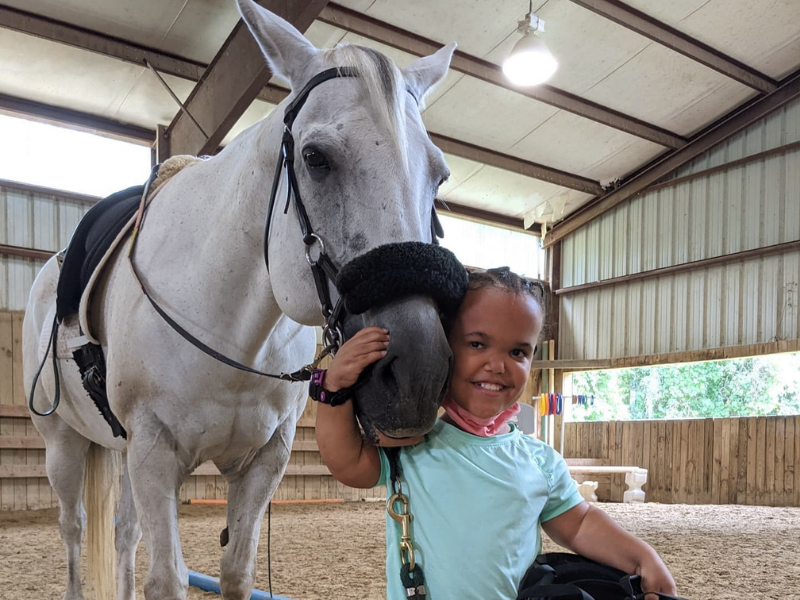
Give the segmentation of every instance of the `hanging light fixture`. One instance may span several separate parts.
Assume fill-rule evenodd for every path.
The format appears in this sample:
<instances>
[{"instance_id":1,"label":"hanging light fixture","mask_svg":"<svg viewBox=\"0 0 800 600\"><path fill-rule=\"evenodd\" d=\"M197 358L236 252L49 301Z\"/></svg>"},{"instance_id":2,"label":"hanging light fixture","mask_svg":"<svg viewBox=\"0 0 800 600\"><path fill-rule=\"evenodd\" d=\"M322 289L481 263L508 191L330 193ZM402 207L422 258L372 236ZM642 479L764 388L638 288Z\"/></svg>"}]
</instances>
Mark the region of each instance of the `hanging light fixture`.
<instances>
[{"instance_id":1,"label":"hanging light fixture","mask_svg":"<svg viewBox=\"0 0 800 600\"><path fill-rule=\"evenodd\" d=\"M523 35L504 62L502 68L505 75L514 85L525 87L541 84L548 80L557 70L558 64L542 39L535 33L544 31L545 22L532 12L532 0L530 0L528 13L523 20L518 22L517 30Z\"/></svg>"}]
</instances>

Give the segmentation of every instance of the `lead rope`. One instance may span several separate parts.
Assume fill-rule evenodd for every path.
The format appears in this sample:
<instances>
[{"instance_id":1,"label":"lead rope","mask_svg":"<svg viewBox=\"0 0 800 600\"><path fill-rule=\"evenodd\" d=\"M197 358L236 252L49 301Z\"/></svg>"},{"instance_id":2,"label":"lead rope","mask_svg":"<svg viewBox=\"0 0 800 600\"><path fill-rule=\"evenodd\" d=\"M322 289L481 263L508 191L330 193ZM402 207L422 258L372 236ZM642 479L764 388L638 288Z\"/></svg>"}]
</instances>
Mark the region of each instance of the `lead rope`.
<instances>
[{"instance_id":1,"label":"lead rope","mask_svg":"<svg viewBox=\"0 0 800 600\"><path fill-rule=\"evenodd\" d=\"M267 540L268 562L268 586L270 598L273 598L272 586L271 565L271 500L268 504L268 531Z\"/></svg>"},{"instance_id":2,"label":"lead rope","mask_svg":"<svg viewBox=\"0 0 800 600\"><path fill-rule=\"evenodd\" d=\"M401 560L400 578L405 589L406 597L410 600L425 600L427 596L423 567L416 563L413 542L410 530L410 524L414 517L408 510L408 498L403 492L400 478L402 473L399 457L400 448L387 448L385 451L389 460L390 468L390 483L393 493L387 502L387 514L401 526L401 539L399 545ZM394 506L399 503L401 505L399 510Z\"/></svg>"}]
</instances>

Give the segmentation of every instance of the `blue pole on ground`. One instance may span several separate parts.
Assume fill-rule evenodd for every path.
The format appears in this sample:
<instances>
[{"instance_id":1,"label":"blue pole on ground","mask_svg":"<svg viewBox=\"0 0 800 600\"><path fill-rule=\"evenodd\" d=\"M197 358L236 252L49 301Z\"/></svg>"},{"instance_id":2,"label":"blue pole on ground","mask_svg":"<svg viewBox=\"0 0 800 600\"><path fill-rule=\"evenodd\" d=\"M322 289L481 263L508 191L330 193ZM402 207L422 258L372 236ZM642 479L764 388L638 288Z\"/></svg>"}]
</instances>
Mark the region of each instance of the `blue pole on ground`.
<instances>
[{"instance_id":1,"label":"blue pole on ground","mask_svg":"<svg viewBox=\"0 0 800 600\"><path fill-rule=\"evenodd\" d=\"M189 570L189 585L200 589L207 592L221 594L219 580L220 579ZM270 595L270 593L258 590L253 590L250 600L292 600L276 594Z\"/></svg>"}]
</instances>

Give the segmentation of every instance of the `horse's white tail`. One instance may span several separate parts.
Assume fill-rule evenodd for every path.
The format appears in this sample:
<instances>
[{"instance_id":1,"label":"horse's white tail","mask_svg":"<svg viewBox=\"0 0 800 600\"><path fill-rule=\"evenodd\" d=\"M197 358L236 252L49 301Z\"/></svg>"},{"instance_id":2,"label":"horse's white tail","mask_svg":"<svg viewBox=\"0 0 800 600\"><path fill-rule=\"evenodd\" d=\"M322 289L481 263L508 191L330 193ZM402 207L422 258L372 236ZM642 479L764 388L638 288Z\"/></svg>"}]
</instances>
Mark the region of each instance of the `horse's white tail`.
<instances>
[{"instance_id":1,"label":"horse's white tail","mask_svg":"<svg viewBox=\"0 0 800 600\"><path fill-rule=\"evenodd\" d=\"M86 544L87 566L87 582L96 600L110 600L116 597L116 555L114 541L114 518L119 496L120 480L120 453L92 443L87 455L84 489L84 502L87 515Z\"/></svg>"}]
</instances>

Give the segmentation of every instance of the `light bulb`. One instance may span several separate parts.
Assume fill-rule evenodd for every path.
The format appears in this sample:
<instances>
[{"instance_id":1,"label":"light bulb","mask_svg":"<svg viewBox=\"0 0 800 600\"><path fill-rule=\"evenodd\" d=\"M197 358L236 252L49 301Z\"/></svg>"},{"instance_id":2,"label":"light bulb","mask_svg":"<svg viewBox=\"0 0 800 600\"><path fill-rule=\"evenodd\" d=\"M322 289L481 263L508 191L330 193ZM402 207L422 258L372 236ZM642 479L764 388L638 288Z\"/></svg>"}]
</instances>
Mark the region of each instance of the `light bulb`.
<instances>
[{"instance_id":1,"label":"light bulb","mask_svg":"<svg viewBox=\"0 0 800 600\"><path fill-rule=\"evenodd\" d=\"M545 82L554 74L558 67L558 63L549 50L543 40L530 31L519 40L512 51L504 62L502 68L504 73L513 84L519 86L534 86Z\"/></svg>"}]
</instances>

